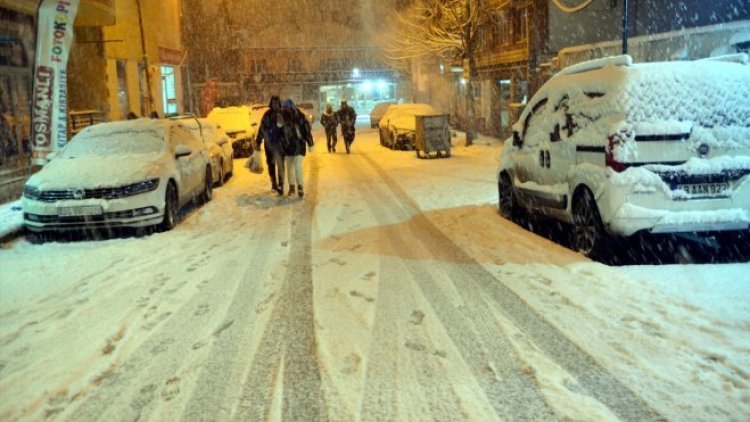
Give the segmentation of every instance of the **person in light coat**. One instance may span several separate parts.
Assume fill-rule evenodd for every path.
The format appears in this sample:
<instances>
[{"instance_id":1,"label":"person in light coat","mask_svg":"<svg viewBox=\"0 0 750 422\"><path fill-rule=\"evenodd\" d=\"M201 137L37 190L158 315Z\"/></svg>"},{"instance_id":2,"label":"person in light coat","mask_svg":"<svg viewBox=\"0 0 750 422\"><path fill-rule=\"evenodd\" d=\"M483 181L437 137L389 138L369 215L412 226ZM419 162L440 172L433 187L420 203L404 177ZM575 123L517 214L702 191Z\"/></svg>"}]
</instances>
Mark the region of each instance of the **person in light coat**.
<instances>
[{"instance_id":1,"label":"person in light coat","mask_svg":"<svg viewBox=\"0 0 750 422\"><path fill-rule=\"evenodd\" d=\"M291 99L286 99L282 105L282 114L284 121L283 129L284 145L284 154L285 166L287 170L287 178L289 185L288 195L291 196L296 193L301 199L304 196L302 164L308 148L312 152L314 144L310 125L304 114L297 109Z\"/></svg>"}]
</instances>

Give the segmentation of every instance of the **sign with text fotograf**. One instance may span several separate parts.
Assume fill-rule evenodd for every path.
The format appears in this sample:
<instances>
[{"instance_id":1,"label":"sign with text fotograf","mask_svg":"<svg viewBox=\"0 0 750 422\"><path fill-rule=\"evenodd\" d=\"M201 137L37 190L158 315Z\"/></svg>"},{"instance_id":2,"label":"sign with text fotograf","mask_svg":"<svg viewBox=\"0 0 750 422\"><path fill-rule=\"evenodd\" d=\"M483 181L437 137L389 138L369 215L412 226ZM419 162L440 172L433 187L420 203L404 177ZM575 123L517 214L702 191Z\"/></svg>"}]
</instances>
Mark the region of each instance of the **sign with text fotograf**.
<instances>
[{"instance_id":1,"label":"sign with text fotograf","mask_svg":"<svg viewBox=\"0 0 750 422\"><path fill-rule=\"evenodd\" d=\"M64 147L67 141L67 63L73 36L73 24L78 8L79 0L42 0L38 8L37 31L32 99L32 131L33 163L42 165L46 163L46 156L51 152Z\"/></svg>"}]
</instances>

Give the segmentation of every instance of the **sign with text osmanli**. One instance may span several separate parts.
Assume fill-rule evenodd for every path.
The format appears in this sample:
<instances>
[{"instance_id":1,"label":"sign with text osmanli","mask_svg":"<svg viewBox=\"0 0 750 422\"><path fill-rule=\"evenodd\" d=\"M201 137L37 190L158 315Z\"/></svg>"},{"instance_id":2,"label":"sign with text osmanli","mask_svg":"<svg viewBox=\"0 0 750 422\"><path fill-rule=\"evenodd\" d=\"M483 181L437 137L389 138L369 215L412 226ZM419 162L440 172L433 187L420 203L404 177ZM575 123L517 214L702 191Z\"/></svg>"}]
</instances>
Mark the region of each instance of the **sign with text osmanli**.
<instances>
[{"instance_id":1,"label":"sign with text osmanli","mask_svg":"<svg viewBox=\"0 0 750 422\"><path fill-rule=\"evenodd\" d=\"M46 163L46 156L50 153L64 147L67 141L67 63L73 36L73 25L80 0L42 0L39 5L37 19L37 35L32 100L32 134L33 160L35 164L42 165Z\"/></svg>"}]
</instances>

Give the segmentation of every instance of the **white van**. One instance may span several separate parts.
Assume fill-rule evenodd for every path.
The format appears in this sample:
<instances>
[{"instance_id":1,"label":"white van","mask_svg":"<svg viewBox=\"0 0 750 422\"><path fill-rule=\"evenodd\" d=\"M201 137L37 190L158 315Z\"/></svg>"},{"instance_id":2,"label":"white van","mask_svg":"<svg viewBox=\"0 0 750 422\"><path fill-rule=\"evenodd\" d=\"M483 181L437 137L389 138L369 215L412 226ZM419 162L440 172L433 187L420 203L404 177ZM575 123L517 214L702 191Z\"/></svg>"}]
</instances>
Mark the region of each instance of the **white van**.
<instances>
[{"instance_id":1,"label":"white van","mask_svg":"<svg viewBox=\"0 0 750 422\"><path fill-rule=\"evenodd\" d=\"M572 246L587 255L599 255L607 244L608 235L629 236L638 232L709 235L733 232L750 242L750 68L746 54L731 57L694 61L633 64L630 55L589 61L564 69L553 77L534 95L513 127L513 138L506 141L498 173L499 209L504 218L514 219L523 213L542 214L573 225Z\"/></svg>"}]
</instances>

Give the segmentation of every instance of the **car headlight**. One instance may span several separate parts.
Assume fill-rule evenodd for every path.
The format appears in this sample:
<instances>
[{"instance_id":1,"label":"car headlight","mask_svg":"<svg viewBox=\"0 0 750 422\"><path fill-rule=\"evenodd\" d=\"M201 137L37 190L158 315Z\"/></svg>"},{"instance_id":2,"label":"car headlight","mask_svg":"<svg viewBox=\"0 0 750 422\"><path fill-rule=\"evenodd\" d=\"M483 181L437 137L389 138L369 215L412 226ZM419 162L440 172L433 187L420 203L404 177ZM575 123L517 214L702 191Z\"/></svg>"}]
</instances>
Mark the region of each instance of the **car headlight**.
<instances>
[{"instance_id":1,"label":"car headlight","mask_svg":"<svg viewBox=\"0 0 750 422\"><path fill-rule=\"evenodd\" d=\"M36 200L40 198L41 192L38 188L30 185L24 185L23 196L29 199L31 199Z\"/></svg>"},{"instance_id":2,"label":"car headlight","mask_svg":"<svg viewBox=\"0 0 750 422\"><path fill-rule=\"evenodd\" d=\"M122 187L120 193L121 193L121 197L137 195L138 194L154 190L158 187L159 183L159 178L149 180L136 183Z\"/></svg>"}]
</instances>

